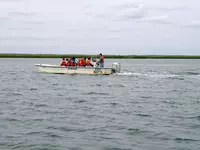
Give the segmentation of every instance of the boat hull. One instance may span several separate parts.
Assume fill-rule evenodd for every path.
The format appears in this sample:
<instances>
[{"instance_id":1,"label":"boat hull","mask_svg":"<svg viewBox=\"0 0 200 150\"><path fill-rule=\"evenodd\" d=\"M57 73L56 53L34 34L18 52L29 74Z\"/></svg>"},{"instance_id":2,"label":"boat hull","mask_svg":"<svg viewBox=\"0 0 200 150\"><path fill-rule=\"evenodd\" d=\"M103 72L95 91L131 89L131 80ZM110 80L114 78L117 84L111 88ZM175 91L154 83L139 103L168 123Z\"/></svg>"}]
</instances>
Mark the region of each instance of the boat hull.
<instances>
[{"instance_id":1,"label":"boat hull","mask_svg":"<svg viewBox=\"0 0 200 150\"><path fill-rule=\"evenodd\" d=\"M38 67L39 71L45 73L62 74L81 74L96 75L96 74L101 75L109 75L115 73L115 70L111 68L103 68L87 67L78 67L74 66L76 67L68 66L70 67L60 66L53 65L41 64L37 64L36 66Z\"/></svg>"}]
</instances>

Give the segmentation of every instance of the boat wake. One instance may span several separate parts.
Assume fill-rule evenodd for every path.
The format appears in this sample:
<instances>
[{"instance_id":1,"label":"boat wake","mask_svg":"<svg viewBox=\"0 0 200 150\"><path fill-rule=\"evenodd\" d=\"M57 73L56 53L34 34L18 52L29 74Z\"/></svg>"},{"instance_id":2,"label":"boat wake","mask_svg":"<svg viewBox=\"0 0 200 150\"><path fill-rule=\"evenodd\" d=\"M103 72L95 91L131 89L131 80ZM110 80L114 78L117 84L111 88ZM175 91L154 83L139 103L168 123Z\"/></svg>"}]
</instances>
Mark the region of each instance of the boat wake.
<instances>
[{"instance_id":1,"label":"boat wake","mask_svg":"<svg viewBox=\"0 0 200 150\"><path fill-rule=\"evenodd\" d=\"M116 73L116 75L127 76L141 76L156 77L175 77L180 75L172 74L161 73L153 72L142 73L134 72L136 73L130 72L124 72L120 73Z\"/></svg>"},{"instance_id":2,"label":"boat wake","mask_svg":"<svg viewBox=\"0 0 200 150\"><path fill-rule=\"evenodd\" d=\"M193 72L189 71L187 72L182 72L178 74L181 75L186 75L191 76L194 75L192 76L196 75L200 76L200 73L198 72Z\"/></svg>"},{"instance_id":3,"label":"boat wake","mask_svg":"<svg viewBox=\"0 0 200 150\"><path fill-rule=\"evenodd\" d=\"M132 76L136 73L128 72L123 72L121 73L116 73L115 75L128 76Z\"/></svg>"},{"instance_id":4,"label":"boat wake","mask_svg":"<svg viewBox=\"0 0 200 150\"><path fill-rule=\"evenodd\" d=\"M200 74L198 73L184 73L186 74L181 73L180 75L180 73L176 74L165 73L151 72L143 73L135 72L131 72L123 71L125 72L117 73L114 75L121 76L126 76L139 77L150 78L165 79L171 79L184 80L186 78L191 78L200 79Z\"/></svg>"}]
</instances>

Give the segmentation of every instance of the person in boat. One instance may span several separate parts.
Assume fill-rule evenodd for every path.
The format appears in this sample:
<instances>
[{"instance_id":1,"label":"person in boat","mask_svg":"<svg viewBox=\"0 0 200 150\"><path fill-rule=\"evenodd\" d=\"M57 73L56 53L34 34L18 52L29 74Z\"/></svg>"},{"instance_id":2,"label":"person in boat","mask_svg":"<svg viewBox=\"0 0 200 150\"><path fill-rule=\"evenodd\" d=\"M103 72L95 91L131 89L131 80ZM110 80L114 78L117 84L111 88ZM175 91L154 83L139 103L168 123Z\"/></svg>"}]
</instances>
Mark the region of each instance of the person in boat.
<instances>
[{"instance_id":1,"label":"person in boat","mask_svg":"<svg viewBox=\"0 0 200 150\"><path fill-rule=\"evenodd\" d=\"M76 60L75 57L72 57L73 63L74 61L75 66L77 66Z\"/></svg>"},{"instance_id":2,"label":"person in boat","mask_svg":"<svg viewBox=\"0 0 200 150\"><path fill-rule=\"evenodd\" d=\"M84 57L84 61L86 65L86 57Z\"/></svg>"},{"instance_id":3,"label":"person in boat","mask_svg":"<svg viewBox=\"0 0 200 150\"><path fill-rule=\"evenodd\" d=\"M66 66L65 64L66 68L68 66L70 66L70 62L68 58L66 60Z\"/></svg>"},{"instance_id":4,"label":"person in boat","mask_svg":"<svg viewBox=\"0 0 200 150\"><path fill-rule=\"evenodd\" d=\"M79 60L78 58L75 58L75 63L77 67Z\"/></svg>"},{"instance_id":5,"label":"person in boat","mask_svg":"<svg viewBox=\"0 0 200 150\"><path fill-rule=\"evenodd\" d=\"M104 66L104 57L101 52L100 54L99 58L100 56L99 61L99 65L102 69Z\"/></svg>"},{"instance_id":6,"label":"person in boat","mask_svg":"<svg viewBox=\"0 0 200 150\"><path fill-rule=\"evenodd\" d=\"M60 66L66 66L67 63L65 58L63 58L61 63Z\"/></svg>"},{"instance_id":7,"label":"person in boat","mask_svg":"<svg viewBox=\"0 0 200 150\"><path fill-rule=\"evenodd\" d=\"M93 61L91 61L91 62L93 66L93 67L97 67L98 65L97 61L95 60Z\"/></svg>"},{"instance_id":8,"label":"person in boat","mask_svg":"<svg viewBox=\"0 0 200 150\"><path fill-rule=\"evenodd\" d=\"M75 66L75 63L73 58L71 57L69 61L69 66Z\"/></svg>"},{"instance_id":9,"label":"person in boat","mask_svg":"<svg viewBox=\"0 0 200 150\"><path fill-rule=\"evenodd\" d=\"M85 62L84 58L80 58L78 65L79 66L84 67L85 66Z\"/></svg>"},{"instance_id":10,"label":"person in boat","mask_svg":"<svg viewBox=\"0 0 200 150\"><path fill-rule=\"evenodd\" d=\"M92 67L93 65L89 57L86 61L86 66L88 67Z\"/></svg>"},{"instance_id":11,"label":"person in boat","mask_svg":"<svg viewBox=\"0 0 200 150\"><path fill-rule=\"evenodd\" d=\"M91 64L94 66L92 67L98 67L98 62L96 58L91 57L91 60L90 58L91 62L90 60Z\"/></svg>"}]
</instances>

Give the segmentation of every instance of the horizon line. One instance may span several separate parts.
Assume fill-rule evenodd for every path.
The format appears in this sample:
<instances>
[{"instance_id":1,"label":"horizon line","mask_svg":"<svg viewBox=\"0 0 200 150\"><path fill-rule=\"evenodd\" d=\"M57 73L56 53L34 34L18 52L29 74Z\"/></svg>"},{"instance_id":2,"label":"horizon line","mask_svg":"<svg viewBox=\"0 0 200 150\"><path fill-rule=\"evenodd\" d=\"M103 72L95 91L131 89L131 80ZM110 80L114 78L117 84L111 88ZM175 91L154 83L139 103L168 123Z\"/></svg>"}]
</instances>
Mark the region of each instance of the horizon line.
<instances>
[{"instance_id":1,"label":"horizon line","mask_svg":"<svg viewBox=\"0 0 200 150\"><path fill-rule=\"evenodd\" d=\"M182 54L175 54L177 55L171 54L102 54L105 56L200 56L200 55L196 55ZM89 55L92 56L90 55L95 56L100 54L80 54L82 53L78 54L68 54L70 53L66 54L62 53L63 54L59 53L1 53L0 51L0 55L81 55L85 56Z\"/></svg>"}]
</instances>

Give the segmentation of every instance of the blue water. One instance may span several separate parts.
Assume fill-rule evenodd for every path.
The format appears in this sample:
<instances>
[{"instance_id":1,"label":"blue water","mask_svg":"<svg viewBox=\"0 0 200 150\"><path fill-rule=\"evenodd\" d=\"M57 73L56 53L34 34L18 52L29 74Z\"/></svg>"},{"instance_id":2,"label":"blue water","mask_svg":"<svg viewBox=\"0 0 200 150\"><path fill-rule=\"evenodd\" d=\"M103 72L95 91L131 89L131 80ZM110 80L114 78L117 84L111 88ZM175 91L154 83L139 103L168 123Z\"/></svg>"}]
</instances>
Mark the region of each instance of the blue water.
<instances>
[{"instance_id":1,"label":"blue water","mask_svg":"<svg viewBox=\"0 0 200 150\"><path fill-rule=\"evenodd\" d=\"M116 61L121 63L122 69L121 73L108 76L76 75L59 75L39 73L34 64L40 63L55 64L60 63L60 59L0 59L0 150L68 150L133 150L200 150L200 90L200 60L151 60L147 59L139 60L107 60L105 65L109 67L112 63Z\"/></svg>"}]
</instances>

